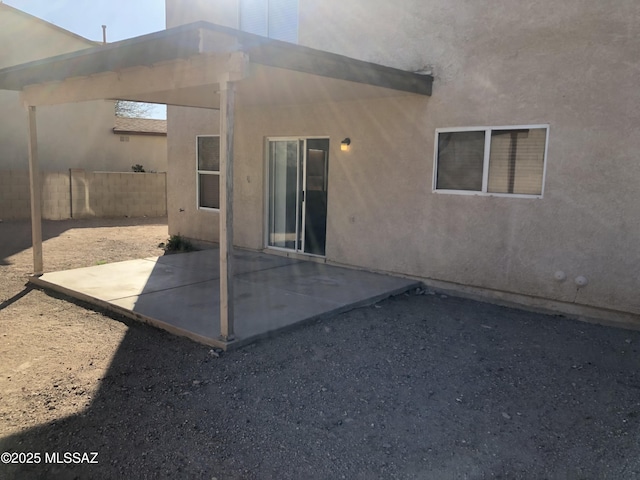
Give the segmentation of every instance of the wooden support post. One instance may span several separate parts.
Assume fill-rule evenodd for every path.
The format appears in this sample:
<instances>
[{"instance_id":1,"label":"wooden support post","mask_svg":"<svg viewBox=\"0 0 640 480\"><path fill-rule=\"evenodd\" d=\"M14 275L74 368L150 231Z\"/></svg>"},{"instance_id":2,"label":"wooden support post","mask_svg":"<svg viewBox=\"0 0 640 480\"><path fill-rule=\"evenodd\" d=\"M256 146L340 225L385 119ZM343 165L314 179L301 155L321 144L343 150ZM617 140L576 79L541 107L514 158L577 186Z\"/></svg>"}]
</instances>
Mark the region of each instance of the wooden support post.
<instances>
[{"instance_id":1,"label":"wooden support post","mask_svg":"<svg viewBox=\"0 0 640 480\"><path fill-rule=\"evenodd\" d=\"M234 338L233 269L233 162L235 95L235 87L233 82L220 81L220 200L219 211L220 231L219 235L220 257L220 318L221 340L231 342Z\"/></svg>"},{"instance_id":2,"label":"wooden support post","mask_svg":"<svg viewBox=\"0 0 640 480\"><path fill-rule=\"evenodd\" d=\"M43 271L42 232L41 188L37 141L36 116L36 106L27 106L28 116L28 126L29 140L28 144L29 166L30 192L32 233L32 240L33 260L34 266L33 271L34 275L41 275Z\"/></svg>"}]
</instances>

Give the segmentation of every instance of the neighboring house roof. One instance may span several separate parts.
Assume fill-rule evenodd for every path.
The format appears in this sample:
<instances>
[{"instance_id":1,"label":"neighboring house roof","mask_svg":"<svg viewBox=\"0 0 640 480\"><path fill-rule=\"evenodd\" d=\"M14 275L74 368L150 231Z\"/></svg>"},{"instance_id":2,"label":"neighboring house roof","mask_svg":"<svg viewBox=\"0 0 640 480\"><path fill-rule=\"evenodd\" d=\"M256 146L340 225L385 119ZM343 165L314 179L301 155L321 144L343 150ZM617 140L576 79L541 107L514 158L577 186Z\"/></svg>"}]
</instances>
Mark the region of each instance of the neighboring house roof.
<instances>
[{"instance_id":1,"label":"neighboring house roof","mask_svg":"<svg viewBox=\"0 0 640 480\"><path fill-rule=\"evenodd\" d=\"M115 125L113 129L114 134L137 135L167 136L167 121L159 119L137 118L115 117Z\"/></svg>"},{"instance_id":2,"label":"neighboring house roof","mask_svg":"<svg viewBox=\"0 0 640 480\"><path fill-rule=\"evenodd\" d=\"M73 38L86 42L88 46L93 46L102 45L102 42L96 42L81 36L40 18L27 13L23 11L4 3L0 0L0 13L3 9L5 10L21 16L32 21L37 22L50 28L58 32L66 35Z\"/></svg>"}]
</instances>

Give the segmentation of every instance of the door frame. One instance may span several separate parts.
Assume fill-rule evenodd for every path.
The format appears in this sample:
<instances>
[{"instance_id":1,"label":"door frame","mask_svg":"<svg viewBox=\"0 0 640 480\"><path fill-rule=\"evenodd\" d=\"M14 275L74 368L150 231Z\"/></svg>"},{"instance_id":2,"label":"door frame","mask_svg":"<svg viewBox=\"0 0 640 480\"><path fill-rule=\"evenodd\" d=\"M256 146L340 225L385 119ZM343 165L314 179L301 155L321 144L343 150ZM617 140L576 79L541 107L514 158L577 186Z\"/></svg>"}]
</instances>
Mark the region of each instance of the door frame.
<instances>
[{"instance_id":1,"label":"door frame","mask_svg":"<svg viewBox=\"0 0 640 480\"><path fill-rule=\"evenodd\" d=\"M319 259L326 259L326 246L325 249L325 255L312 254L304 251L305 243L305 237L304 233L306 214L304 206L300 200L300 195L301 189L298 188L296 194L296 202L300 211L301 215L296 214L296 234L302 233L302 240L298 246L298 249L291 249L269 245L269 214L270 202L269 202L271 183L269 167L269 156L270 152L269 145L270 141L297 141L299 146L300 141L304 141L305 145L303 151L302 166L303 170L302 175L302 189L306 192L306 171L304 170L306 166L307 147L306 140L328 140L331 146L330 137L326 135L318 136L269 136L264 138L263 149L264 192L263 199L264 203L263 222L263 249L281 253L285 253L289 256L309 257ZM328 194L329 180L328 175L329 169L327 165L327 217L328 215Z\"/></svg>"}]
</instances>

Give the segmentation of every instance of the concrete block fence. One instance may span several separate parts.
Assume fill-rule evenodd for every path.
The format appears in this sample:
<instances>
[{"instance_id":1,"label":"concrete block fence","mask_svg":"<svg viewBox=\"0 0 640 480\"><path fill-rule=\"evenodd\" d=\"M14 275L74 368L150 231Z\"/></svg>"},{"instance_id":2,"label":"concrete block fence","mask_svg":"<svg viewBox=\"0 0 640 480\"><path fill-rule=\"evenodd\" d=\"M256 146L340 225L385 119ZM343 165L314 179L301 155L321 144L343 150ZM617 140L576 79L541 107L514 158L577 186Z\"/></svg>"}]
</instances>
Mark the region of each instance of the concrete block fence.
<instances>
[{"instance_id":1,"label":"concrete block fence","mask_svg":"<svg viewBox=\"0 0 640 480\"><path fill-rule=\"evenodd\" d=\"M66 172L41 172L42 214L44 219L57 220L72 218L107 217L129 216L134 217L166 215L166 173L105 172L90 172L80 169L72 169ZM0 219L8 220L29 219L30 215L29 171L0 170Z\"/></svg>"}]
</instances>

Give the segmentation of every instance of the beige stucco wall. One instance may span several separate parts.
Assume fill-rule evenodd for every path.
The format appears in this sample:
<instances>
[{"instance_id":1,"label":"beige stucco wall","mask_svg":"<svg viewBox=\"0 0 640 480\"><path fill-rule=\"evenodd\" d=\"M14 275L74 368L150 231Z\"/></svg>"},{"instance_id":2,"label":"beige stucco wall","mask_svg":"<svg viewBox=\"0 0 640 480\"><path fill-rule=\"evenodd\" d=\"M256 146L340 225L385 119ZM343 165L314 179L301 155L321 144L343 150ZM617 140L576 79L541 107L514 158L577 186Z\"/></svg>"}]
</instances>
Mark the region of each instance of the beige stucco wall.
<instances>
[{"instance_id":1,"label":"beige stucco wall","mask_svg":"<svg viewBox=\"0 0 640 480\"><path fill-rule=\"evenodd\" d=\"M179 234L206 241L212 241L218 237L219 230L218 213L210 211L197 209L196 189L197 178L196 171L196 136L217 134L219 130L219 111L178 107L168 107L168 156L172 161L168 164L167 177L167 213L170 235Z\"/></svg>"},{"instance_id":2,"label":"beige stucco wall","mask_svg":"<svg viewBox=\"0 0 640 480\"><path fill-rule=\"evenodd\" d=\"M629 319L618 311L640 315L640 253L640 180L639 91L636 86L640 40L640 5L634 1L606 2L575 0L560 3L543 0L522 4L488 0L473 2L408 0L399 4L378 0L346 2L301 0L300 43L409 70L432 69L436 80L432 98L394 99L237 112L236 132L236 240L239 246L263 248L264 214L264 136L325 135L331 137L327 261L415 276L434 284L565 311ZM433 155L436 127L550 124L545 196L541 199L449 195L432 193ZM179 125L170 109L170 171L195 160L195 151L171 151L171 141L184 138L193 143L199 123L196 117L181 111ZM179 224L182 234L214 241L216 229L198 225L205 216L194 214ZM189 191L185 182L172 198L179 204L195 206L195 189ZM337 150L338 142L348 135L353 141L348 155ZM581 274L589 280L587 287L577 288L573 280ZM557 270L567 273L566 281L555 280ZM599 313L574 307L598 306Z\"/></svg>"},{"instance_id":3,"label":"beige stucco wall","mask_svg":"<svg viewBox=\"0 0 640 480\"><path fill-rule=\"evenodd\" d=\"M64 170L70 168L82 168L98 171L130 171L133 164L142 164L147 171L167 171L166 136L127 135L129 141L121 141L121 136L113 133L114 121L114 101L91 101L64 105L39 107L36 114L39 151L39 160L42 170L49 171ZM17 92L0 91L0 170L28 169L27 128L27 115L20 103Z\"/></svg>"},{"instance_id":4,"label":"beige stucco wall","mask_svg":"<svg viewBox=\"0 0 640 480\"><path fill-rule=\"evenodd\" d=\"M90 47L96 44L81 37L62 31L28 15L3 5L0 8L0 35L3 47L0 51L0 68L25 62L37 60Z\"/></svg>"},{"instance_id":5,"label":"beige stucco wall","mask_svg":"<svg viewBox=\"0 0 640 480\"><path fill-rule=\"evenodd\" d=\"M120 136L113 133L115 109L113 101L93 101L37 108L37 123L39 150L41 169L48 171L64 170L70 168L85 168L89 170L122 171L131 171L131 166L138 163L144 165L146 170L166 171L166 137L130 136L129 142L120 142ZM91 47L94 43L17 12L0 4L0 68ZM28 168L27 131L27 115L17 92L0 90L0 170L19 170Z\"/></svg>"}]
</instances>

